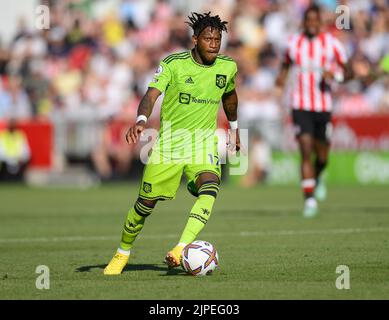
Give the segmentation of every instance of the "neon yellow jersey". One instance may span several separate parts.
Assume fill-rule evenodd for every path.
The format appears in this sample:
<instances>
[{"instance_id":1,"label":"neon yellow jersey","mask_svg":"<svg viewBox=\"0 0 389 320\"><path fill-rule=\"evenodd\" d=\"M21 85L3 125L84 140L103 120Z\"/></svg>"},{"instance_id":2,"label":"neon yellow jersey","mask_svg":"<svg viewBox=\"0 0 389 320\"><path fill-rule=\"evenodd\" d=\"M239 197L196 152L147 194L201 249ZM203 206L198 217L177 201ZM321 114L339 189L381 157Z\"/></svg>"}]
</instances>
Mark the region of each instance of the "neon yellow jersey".
<instances>
[{"instance_id":1,"label":"neon yellow jersey","mask_svg":"<svg viewBox=\"0 0 389 320\"><path fill-rule=\"evenodd\" d=\"M27 137L23 131L17 130L12 132L5 130L0 132L0 154L2 151L7 158L18 159L16 160L23 159L27 159L29 156L29 150L27 149L28 143Z\"/></svg>"},{"instance_id":2,"label":"neon yellow jersey","mask_svg":"<svg viewBox=\"0 0 389 320\"><path fill-rule=\"evenodd\" d=\"M223 94L232 91L235 87L235 79L237 71L237 66L234 60L227 56L219 55L213 65L208 66L197 63L192 56L190 51L170 55L161 62L152 81L150 82L149 87L155 88L164 93L160 116L161 126L158 141L154 148L162 147L163 154L172 152L174 158L180 158L181 151L189 146L193 149L211 141L215 142L214 135L217 125L217 115Z\"/></svg>"}]
</instances>

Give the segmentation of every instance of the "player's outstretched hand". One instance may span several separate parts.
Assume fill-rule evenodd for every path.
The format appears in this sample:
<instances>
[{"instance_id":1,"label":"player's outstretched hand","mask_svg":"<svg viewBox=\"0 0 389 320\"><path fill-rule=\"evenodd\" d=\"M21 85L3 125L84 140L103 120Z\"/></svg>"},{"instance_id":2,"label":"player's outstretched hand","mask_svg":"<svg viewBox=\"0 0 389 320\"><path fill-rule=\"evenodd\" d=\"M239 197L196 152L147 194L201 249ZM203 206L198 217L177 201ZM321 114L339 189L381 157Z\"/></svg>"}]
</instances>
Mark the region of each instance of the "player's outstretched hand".
<instances>
[{"instance_id":1,"label":"player's outstretched hand","mask_svg":"<svg viewBox=\"0 0 389 320\"><path fill-rule=\"evenodd\" d=\"M144 131L145 127L145 123L144 121L140 121L137 123L129 128L126 134L126 140L129 145L134 144L138 141L141 134Z\"/></svg>"},{"instance_id":2,"label":"player's outstretched hand","mask_svg":"<svg viewBox=\"0 0 389 320\"><path fill-rule=\"evenodd\" d=\"M329 81L334 79L334 75L331 71L325 70L322 75L322 79L325 81Z\"/></svg>"},{"instance_id":3,"label":"player's outstretched hand","mask_svg":"<svg viewBox=\"0 0 389 320\"><path fill-rule=\"evenodd\" d=\"M239 130L231 130L230 128L229 132L229 136L228 138L227 147L228 151L233 152L237 152L239 151L241 147L240 143Z\"/></svg>"}]
</instances>

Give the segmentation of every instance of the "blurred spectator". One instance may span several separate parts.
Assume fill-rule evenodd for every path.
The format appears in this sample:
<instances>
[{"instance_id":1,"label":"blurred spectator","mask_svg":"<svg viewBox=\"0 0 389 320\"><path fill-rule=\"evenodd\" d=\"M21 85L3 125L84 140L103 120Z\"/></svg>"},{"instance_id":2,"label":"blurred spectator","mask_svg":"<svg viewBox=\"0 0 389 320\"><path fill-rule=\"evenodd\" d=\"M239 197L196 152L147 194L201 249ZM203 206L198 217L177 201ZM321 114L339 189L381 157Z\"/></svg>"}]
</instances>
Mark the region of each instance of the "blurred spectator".
<instances>
[{"instance_id":1,"label":"blurred spectator","mask_svg":"<svg viewBox=\"0 0 389 320\"><path fill-rule=\"evenodd\" d=\"M249 164L248 166L249 170L247 174L243 178L241 181L241 186L246 187L252 187L260 183L266 182L266 179L270 173L271 169L272 158L272 154L270 146L264 141L259 133L253 133L250 143Z\"/></svg>"},{"instance_id":2,"label":"blurred spectator","mask_svg":"<svg viewBox=\"0 0 389 320\"><path fill-rule=\"evenodd\" d=\"M26 119L31 117L32 113L30 101L25 90L22 86L21 78L12 76L4 79L0 85L0 118L8 119L12 118L19 119Z\"/></svg>"},{"instance_id":3,"label":"blurred spectator","mask_svg":"<svg viewBox=\"0 0 389 320\"><path fill-rule=\"evenodd\" d=\"M106 123L103 130L101 140L92 153L92 160L97 172L103 180L126 176L129 171L134 152L134 147L128 145L123 137L124 137L127 130L126 125L121 122L113 121L111 120Z\"/></svg>"},{"instance_id":4,"label":"blurred spectator","mask_svg":"<svg viewBox=\"0 0 389 320\"><path fill-rule=\"evenodd\" d=\"M7 65L8 63L10 58L10 54L8 49L4 47L0 36L0 77L5 76L7 72Z\"/></svg>"},{"instance_id":5,"label":"blurred spectator","mask_svg":"<svg viewBox=\"0 0 389 320\"><path fill-rule=\"evenodd\" d=\"M9 120L7 128L0 132L0 181L5 180L21 180L30 159L30 150L28 142L24 132L18 129L17 130L16 120L13 119Z\"/></svg>"},{"instance_id":6,"label":"blurred spectator","mask_svg":"<svg viewBox=\"0 0 389 320\"><path fill-rule=\"evenodd\" d=\"M248 128L250 133L260 133L263 139L263 143L267 143L271 145L275 148L279 148L280 144L282 131L280 126L282 113L274 92L274 83L275 79L274 74L275 70L274 59L275 55L264 54L259 57L260 62L258 67L257 59L246 56L241 63L242 74L239 94L240 98L239 115L240 122L243 128Z\"/></svg>"},{"instance_id":7,"label":"blurred spectator","mask_svg":"<svg viewBox=\"0 0 389 320\"><path fill-rule=\"evenodd\" d=\"M54 95L53 90L54 90L52 85L42 72L44 66L42 60L35 60L30 62L30 69L28 74L24 78L23 84L25 88L27 94L30 101L33 114L37 116L47 116L53 112L54 106Z\"/></svg>"},{"instance_id":8,"label":"blurred spectator","mask_svg":"<svg viewBox=\"0 0 389 320\"><path fill-rule=\"evenodd\" d=\"M23 76L22 88L17 88L21 94L18 101L26 111L23 116L51 116L59 109L75 113L86 106L97 112L103 120L120 113L134 93L132 89L136 85L142 91L147 85L160 59L170 53L187 47L190 41L190 34L184 22L190 10L213 10L228 22L228 32L223 40L225 52L237 60L239 65L240 99L243 109L247 106L263 114L278 114L272 108L279 109L274 92L261 88L264 84L271 88L275 75L272 69L280 63L279 54L285 45L287 37L298 29L302 12L310 3L315 2L322 6L327 29L335 33L348 49L353 67L359 74L353 87L361 86L361 94L367 105L375 105L371 112L382 112L387 109L376 105L375 95L366 94L375 81L368 82L364 72L374 73L380 61L389 51L389 40L388 23L389 9L387 0L366 1L362 0L295 0L291 1L271 0L202 0L195 3L177 0L136 0L90 1L65 0L44 2L50 5L51 29L41 31L31 28L21 17L12 42L8 45L0 46L0 73L3 77L0 96L0 119L8 117L10 106L8 102L15 89L7 85L7 78L16 75ZM335 25L337 4L348 5L351 13L351 30L338 30ZM23 101L23 92L27 92L29 102ZM334 98L339 101L345 97L341 95ZM267 60L261 59L269 53ZM334 112L346 111L340 108ZM360 64L361 57L366 60Z\"/></svg>"}]
</instances>

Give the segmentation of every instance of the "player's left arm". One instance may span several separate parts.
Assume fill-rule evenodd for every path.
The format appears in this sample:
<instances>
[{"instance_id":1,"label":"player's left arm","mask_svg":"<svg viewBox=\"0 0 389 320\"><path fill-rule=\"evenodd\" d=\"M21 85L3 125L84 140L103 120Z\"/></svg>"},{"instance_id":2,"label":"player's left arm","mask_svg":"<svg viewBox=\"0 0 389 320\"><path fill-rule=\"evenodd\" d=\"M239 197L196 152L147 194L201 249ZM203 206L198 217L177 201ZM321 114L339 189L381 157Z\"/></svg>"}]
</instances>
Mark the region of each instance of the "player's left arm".
<instances>
[{"instance_id":1,"label":"player's left arm","mask_svg":"<svg viewBox=\"0 0 389 320\"><path fill-rule=\"evenodd\" d=\"M323 71L323 79L326 80L335 80L339 82L347 81L352 79L353 77L352 67L350 62L338 62L338 66L341 68L342 72L340 73L335 73L331 71L327 70Z\"/></svg>"},{"instance_id":2,"label":"player's left arm","mask_svg":"<svg viewBox=\"0 0 389 320\"><path fill-rule=\"evenodd\" d=\"M232 123L236 123L237 121L238 96L235 89L232 89L232 90L228 92L223 94L222 98L223 108L229 122ZM241 150L240 149L240 142L239 131L237 127L232 127L230 132L229 141L229 145L233 147L237 151Z\"/></svg>"}]
</instances>

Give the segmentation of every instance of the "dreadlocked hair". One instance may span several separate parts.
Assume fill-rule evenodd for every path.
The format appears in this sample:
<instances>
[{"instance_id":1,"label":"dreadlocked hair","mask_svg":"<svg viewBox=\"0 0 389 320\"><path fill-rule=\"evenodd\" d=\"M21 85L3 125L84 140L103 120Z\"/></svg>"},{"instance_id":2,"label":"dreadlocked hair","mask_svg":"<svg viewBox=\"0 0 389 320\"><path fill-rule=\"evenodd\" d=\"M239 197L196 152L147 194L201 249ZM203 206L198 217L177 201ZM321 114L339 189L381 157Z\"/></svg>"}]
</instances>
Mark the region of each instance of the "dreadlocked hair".
<instances>
[{"instance_id":1,"label":"dreadlocked hair","mask_svg":"<svg viewBox=\"0 0 389 320\"><path fill-rule=\"evenodd\" d=\"M225 31L227 32L227 26L226 28L227 21L221 21L219 15L214 16L210 16L211 12L201 14L194 12L192 12L191 16L188 16L188 17L190 21L186 21L187 24L193 29L195 37L196 36L198 36L205 28L210 27L216 29L218 29L220 32Z\"/></svg>"},{"instance_id":2,"label":"dreadlocked hair","mask_svg":"<svg viewBox=\"0 0 389 320\"><path fill-rule=\"evenodd\" d=\"M312 12L316 13L320 18L321 14L321 10L319 6L315 4L310 5L307 9L306 7L306 10L304 12L303 17L303 21L306 21L309 13Z\"/></svg>"}]
</instances>

